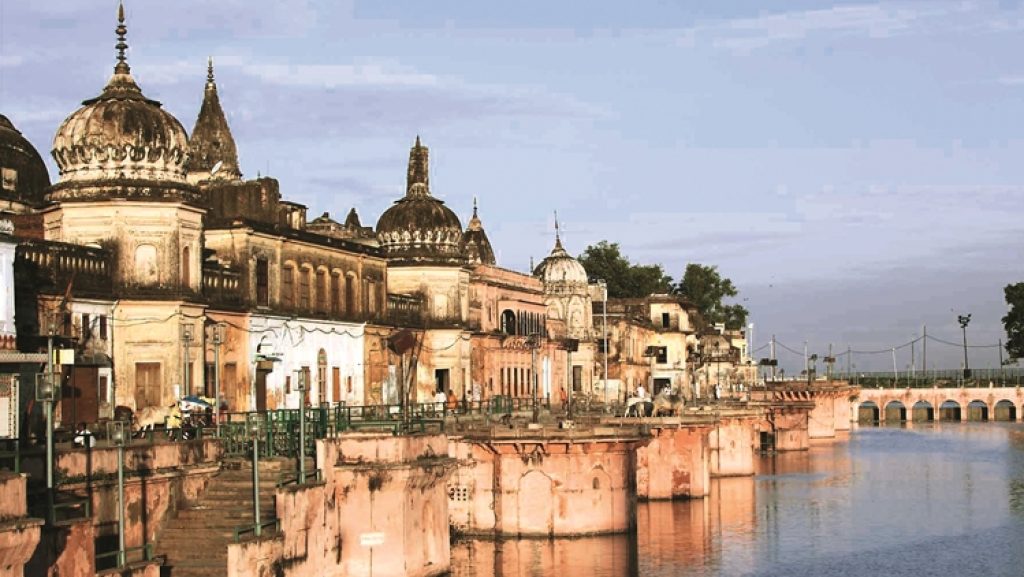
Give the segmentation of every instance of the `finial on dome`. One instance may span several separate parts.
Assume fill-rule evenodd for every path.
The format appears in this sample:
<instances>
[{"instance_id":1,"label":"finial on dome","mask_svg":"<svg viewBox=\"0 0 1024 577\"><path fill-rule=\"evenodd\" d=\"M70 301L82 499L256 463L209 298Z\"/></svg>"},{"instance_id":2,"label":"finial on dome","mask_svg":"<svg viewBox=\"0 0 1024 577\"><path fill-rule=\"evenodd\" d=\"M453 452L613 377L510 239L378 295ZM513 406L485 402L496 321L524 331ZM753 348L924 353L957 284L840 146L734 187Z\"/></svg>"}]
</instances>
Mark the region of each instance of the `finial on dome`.
<instances>
[{"instance_id":1,"label":"finial on dome","mask_svg":"<svg viewBox=\"0 0 1024 577\"><path fill-rule=\"evenodd\" d=\"M429 196L429 149L421 145L420 138L418 134L414 146L410 151L410 155L407 176L407 196Z\"/></svg>"},{"instance_id":2,"label":"finial on dome","mask_svg":"<svg viewBox=\"0 0 1024 577\"><path fill-rule=\"evenodd\" d=\"M127 29L124 23L125 17L123 1L119 1L118 12L118 25L115 30L118 37L118 41L116 45L118 62L115 66L115 74L130 74L130 68L126 60L126 56L125 52L128 47L126 40Z\"/></svg>"},{"instance_id":3,"label":"finial on dome","mask_svg":"<svg viewBox=\"0 0 1024 577\"><path fill-rule=\"evenodd\" d=\"M208 63L207 86L215 88L215 81L213 63L212 56L208 56Z\"/></svg>"},{"instance_id":4,"label":"finial on dome","mask_svg":"<svg viewBox=\"0 0 1024 577\"><path fill-rule=\"evenodd\" d=\"M556 248L562 248L560 237L560 232L559 223L557 215L557 211L554 211L555 222L556 242Z\"/></svg>"},{"instance_id":5,"label":"finial on dome","mask_svg":"<svg viewBox=\"0 0 1024 577\"><path fill-rule=\"evenodd\" d=\"M482 224L478 216L477 205L477 198L475 195L473 198L473 211L472 216L468 223L467 227L467 231L479 231L483 229Z\"/></svg>"}]
</instances>

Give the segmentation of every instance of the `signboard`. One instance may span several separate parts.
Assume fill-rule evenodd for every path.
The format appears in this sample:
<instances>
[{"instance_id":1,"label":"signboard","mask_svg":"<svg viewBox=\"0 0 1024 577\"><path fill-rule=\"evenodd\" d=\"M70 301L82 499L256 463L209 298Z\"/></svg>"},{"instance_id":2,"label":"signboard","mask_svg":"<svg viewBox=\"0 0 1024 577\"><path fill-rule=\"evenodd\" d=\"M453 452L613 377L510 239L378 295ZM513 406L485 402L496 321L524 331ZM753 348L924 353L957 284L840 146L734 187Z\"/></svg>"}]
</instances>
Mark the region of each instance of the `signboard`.
<instances>
[{"instance_id":1,"label":"signboard","mask_svg":"<svg viewBox=\"0 0 1024 577\"><path fill-rule=\"evenodd\" d=\"M385 541L385 534L382 532L369 532L360 534L360 545L364 547L371 547L383 545Z\"/></svg>"},{"instance_id":2,"label":"signboard","mask_svg":"<svg viewBox=\"0 0 1024 577\"><path fill-rule=\"evenodd\" d=\"M19 431L19 412L18 397L19 379L17 374L0 374L0 439L14 439L18 437Z\"/></svg>"}]
</instances>

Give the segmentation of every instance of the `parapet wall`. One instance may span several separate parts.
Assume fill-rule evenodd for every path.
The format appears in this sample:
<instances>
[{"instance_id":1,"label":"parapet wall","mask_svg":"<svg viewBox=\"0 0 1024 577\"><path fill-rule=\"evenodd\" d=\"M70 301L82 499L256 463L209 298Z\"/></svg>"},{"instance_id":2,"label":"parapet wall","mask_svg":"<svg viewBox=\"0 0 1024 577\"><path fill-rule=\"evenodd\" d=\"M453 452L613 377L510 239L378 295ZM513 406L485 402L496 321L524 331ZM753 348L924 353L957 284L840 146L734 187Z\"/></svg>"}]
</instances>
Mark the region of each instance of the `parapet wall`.
<instances>
[{"instance_id":1,"label":"parapet wall","mask_svg":"<svg viewBox=\"0 0 1024 577\"><path fill-rule=\"evenodd\" d=\"M450 568L449 530L445 485L454 465L447 455L447 439L443 436L346 435L341 437L317 441L317 467L322 471L323 482L280 488L275 499L282 530L276 535L228 546L228 576L235 577L266 574L286 577L314 575L328 577L430 577L448 572Z\"/></svg>"},{"instance_id":2,"label":"parapet wall","mask_svg":"<svg viewBox=\"0 0 1024 577\"><path fill-rule=\"evenodd\" d=\"M510 439L451 439L449 452L458 462L458 467L448 485L450 523L455 531L469 535L541 537L570 536L626 532L635 527L635 487L634 464L636 440L598 437L548 438L539 436Z\"/></svg>"}]
</instances>

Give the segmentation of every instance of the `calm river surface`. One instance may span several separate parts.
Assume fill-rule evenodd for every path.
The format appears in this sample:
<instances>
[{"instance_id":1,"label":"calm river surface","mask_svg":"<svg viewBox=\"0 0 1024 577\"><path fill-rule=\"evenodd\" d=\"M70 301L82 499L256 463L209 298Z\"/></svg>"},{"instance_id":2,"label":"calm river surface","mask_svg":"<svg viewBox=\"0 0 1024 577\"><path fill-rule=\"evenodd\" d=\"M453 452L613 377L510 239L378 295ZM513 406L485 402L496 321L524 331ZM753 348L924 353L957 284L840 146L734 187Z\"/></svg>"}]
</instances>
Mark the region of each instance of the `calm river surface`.
<instances>
[{"instance_id":1,"label":"calm river surface","mask_svg":"<svg viewBox=\"0 0 1024 577\"><path fill-rule=\"evenodd\" d=\"M760 458L756 477L715 480L711 497L701 500L639 504L636 536L543 540L470 541L452 544L454 577L573 576L596 577L829 576L1024 576L1024 426L1004 423L945 423L901 428L860 428L833 441L813 444L810 451Z\"/></svg>"}]
</instances>

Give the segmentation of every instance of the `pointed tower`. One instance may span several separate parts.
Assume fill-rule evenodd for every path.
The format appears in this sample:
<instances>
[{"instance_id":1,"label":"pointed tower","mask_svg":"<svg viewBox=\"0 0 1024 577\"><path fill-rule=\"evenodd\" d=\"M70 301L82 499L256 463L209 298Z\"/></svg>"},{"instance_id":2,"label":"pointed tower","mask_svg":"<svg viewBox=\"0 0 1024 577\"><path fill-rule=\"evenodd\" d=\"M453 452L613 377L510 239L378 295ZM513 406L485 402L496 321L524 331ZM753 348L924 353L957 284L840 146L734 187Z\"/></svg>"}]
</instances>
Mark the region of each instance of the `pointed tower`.
<instances>
[{"instance_id":1,"label":"pointed tower","mask_svg":"<svg viewBox=\"0 0 1024 577\"><path fill-rule=\"evenodd\" d=\"M481 221L478 216L477 201L474 196L472 216L463 235L463 239L467 256L471 264L478 264L495 265L496 263L494 252L484 229Z\"/></svg>"},{"instance_id":2,"label":"pointed tower","mask_svg":"<svg viewBox=\"0 0 1024 577\"><path fill-rule=\"evenodd\" d=\"M208 71L203 100L189 143L189 159L187 167L189 181L195 183L211 179L240 180L241 176L236 146L220 102L214 75L212 57L208 62Z\"/></svg>"}]
</instances>

